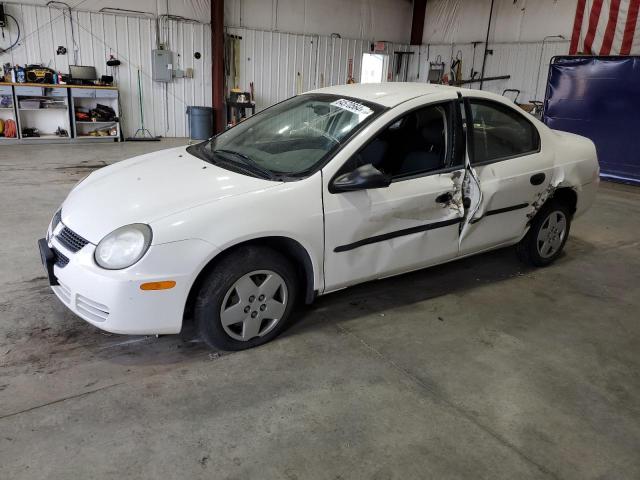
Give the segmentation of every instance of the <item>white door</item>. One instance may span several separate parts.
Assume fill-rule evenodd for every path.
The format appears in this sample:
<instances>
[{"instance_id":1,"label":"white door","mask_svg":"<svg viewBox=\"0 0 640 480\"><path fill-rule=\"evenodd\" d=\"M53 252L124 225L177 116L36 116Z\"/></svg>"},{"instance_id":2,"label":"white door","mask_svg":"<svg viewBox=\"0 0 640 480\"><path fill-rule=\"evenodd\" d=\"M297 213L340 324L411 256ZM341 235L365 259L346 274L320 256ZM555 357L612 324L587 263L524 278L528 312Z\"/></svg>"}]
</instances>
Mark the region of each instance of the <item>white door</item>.
<instances>
[{"instance_id":1,"label":"white door","mask_svg":"<svg viewBox=\"0 0 640 480\"><path fill-rule=\"evenodd\" d=\"M454 101L447 101L414 109L396 118L383 128L332 176L324 175L323 195L325 219L325 276L326 292L363 281L392 275L420 268L454 258L458 253L458 235L464 212L462 204L462 187L464 171L463 136ZM353 172L357 167L369 164L390 177L391 182L387 187L344 192L332 192L332 183L343 174Z\"/></svg>"},{"instance_id":2,"label":"white door","mask_svg":"<svg viewBox=\"0 0 640 480\"><path fill-rule=\"evenodd\" d=\"M472 172L471 180L482 193L476 204L471 206L460 237L460 254L464 255L517 242L526 231L533 203L544 201L553 173L553 155L541 148L540 133L524 112L520 112L516 107L486 99L468 98L466 102L466 117L472 116L472 122L466 122L470 129L468 149Z\"/></svg>"},{"instance_id":3,"label":"white door","mask_svg":"<svg viewBox=\"0 0 640 480\"><path fill-rule=\"evenodd\" d=\"M386 70L385 65L387 62L386 56L381 54L363 53L362 58L360 83L380 83L386 80L384 73Z\"/></svg>"}]
</instances>

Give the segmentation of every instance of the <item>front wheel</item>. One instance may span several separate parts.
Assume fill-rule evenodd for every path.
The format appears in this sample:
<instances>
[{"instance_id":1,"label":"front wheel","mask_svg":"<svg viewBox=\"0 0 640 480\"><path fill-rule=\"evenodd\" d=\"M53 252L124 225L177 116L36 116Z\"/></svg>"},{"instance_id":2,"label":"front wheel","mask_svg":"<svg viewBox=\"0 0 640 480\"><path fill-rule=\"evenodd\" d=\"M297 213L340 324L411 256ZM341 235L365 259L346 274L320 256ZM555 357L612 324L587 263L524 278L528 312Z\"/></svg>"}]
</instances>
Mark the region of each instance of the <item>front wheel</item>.
<instances>
[{"instance_id":1,"label":"front wheel","mask_svg":"<svg viewBox=\"0 0 640 480\"><path fill-rule=\"evenodd\" d=\"M291 315L297 293L297 276L291 262L278 252L265 247L247 246L239 249L221 260L212 270L203 282L196 300L194 313L200 335L210 347L225 350L242 350L263 344L271 340L284 330Z\"/></svg>"},{"instance_id":2,"label":"front wheel","mask_svg":"<svg viewBox=\"0 0 640 480\"><path fill-rule=\"evenodd\" d=\"M517 250L519 257L525 262L535 266L545 266L550 264L559 257L568 238L571 221L571 212L565 205L555 201L551 201L542 208L534 218L528 232L518 245Z\"/></svg>"}]
</instances>

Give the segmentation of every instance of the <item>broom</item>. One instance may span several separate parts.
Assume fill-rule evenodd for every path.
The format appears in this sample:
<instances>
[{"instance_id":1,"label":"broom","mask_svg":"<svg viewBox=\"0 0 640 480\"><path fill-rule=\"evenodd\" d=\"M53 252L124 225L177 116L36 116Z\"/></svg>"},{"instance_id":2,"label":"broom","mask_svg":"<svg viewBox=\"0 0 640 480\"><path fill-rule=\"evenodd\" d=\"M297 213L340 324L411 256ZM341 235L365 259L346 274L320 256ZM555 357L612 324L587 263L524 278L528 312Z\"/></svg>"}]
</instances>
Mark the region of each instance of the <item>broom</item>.
<instances>
[{"instance_id":1,"label":"broom","mask_svg":"<svg viewBox=\"0 0 640 480\"><path fill-rule=\"evenodd\" d=\"M138 86L138 92L140 112L141 127L137 129L133 137L126 138L126 141L160 141L160 137L153 136L149 130L145 128L144 123L143 100L141 77L140 69L138 68L137 72Z\"/></svg>"}]
</instances>

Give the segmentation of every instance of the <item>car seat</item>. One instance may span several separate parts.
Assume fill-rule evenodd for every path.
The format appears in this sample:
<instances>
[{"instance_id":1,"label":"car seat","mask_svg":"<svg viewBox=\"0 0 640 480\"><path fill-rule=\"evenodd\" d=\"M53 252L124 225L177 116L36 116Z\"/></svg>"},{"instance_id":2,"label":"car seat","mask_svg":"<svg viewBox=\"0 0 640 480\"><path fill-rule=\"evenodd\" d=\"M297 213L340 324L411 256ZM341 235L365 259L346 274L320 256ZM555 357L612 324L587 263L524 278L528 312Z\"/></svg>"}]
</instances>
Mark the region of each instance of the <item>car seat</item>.
<instances>
[{"instance_id":1,"label":"car seat","mask_svg":"<svg viewBox=\"0 0 640 480\"><path fill-rule=\"evenodd\" d=\"M413 173L435 170L443 166L445 148L444 121L442 115L436 108L422 111L417 116L417 133L411 143L410 149L406 154L397 175L407 175Z\"/></svg>"}]
</instances>

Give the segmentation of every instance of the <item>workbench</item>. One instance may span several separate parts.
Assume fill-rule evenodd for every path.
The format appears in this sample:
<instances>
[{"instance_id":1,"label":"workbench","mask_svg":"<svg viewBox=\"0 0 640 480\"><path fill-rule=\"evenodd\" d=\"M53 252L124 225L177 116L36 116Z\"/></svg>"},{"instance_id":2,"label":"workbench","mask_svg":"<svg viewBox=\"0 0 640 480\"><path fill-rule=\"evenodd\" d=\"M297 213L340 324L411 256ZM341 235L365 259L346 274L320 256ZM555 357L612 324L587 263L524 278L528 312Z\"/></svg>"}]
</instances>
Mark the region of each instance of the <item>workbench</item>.
<instances>
[{"instance_id":1,"label":"workbench","mask_svg":"<svg viewBox=\"0 0 640 480\"><path fill-rule=\"evenodd\" d=\"M0 120L14 120L17 125L17 138L0 137L0 144L53 143L98 142L109 142L120 141L119 102L118 87L85 85L72 85L0 82L0 102L0 106ZM76 121L75 108L91 110L99 103L112 107L118 120L101 122L97 121ZM23 130L36 128L41 135L35 136L23 135ZM91 135L91 131L111 131L115 135L99 136Z\"/></svg>"},{"instance_id":2,"label":"workbench","mask_svg":"<svg viewBox=\"0 0 640 480\"><path fill-rule=\"evenodd\" d=\"M227 99L226 106L227 104L227 123L235 124L247 118L246 111L248 109L250 109L252 115L256 115L255 114L256 107L255 102L237 102Z\"/></svg>"}]
</instances>

